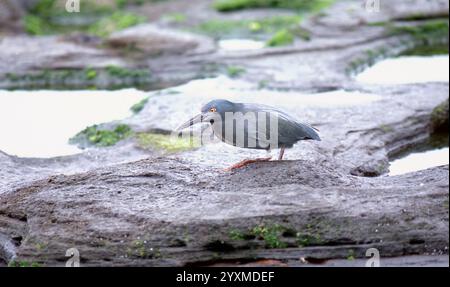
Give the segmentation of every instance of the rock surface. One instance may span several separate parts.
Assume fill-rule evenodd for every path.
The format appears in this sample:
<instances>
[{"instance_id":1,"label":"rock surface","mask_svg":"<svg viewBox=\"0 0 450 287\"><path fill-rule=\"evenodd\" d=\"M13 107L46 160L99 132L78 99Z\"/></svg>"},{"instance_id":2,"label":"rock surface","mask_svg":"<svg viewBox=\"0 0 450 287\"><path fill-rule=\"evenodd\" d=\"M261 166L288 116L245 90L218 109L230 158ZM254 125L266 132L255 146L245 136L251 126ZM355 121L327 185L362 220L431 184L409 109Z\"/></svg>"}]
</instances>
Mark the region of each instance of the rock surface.
<instances>
[{"instance_id":1,"label":"rock surface","mask_svg":"<svg viewBox=\"0 0 450 287\"><path fill-rule=\"evenodd\" d=\"M213 52L215 47L211 39L204 37L187 33L160 27L150 24L142 24L112 34L107 40L107 43L113 47L118 48L122 48L131 47L143 53L148 56L157 56L171 54L187 54L185 53L195 54Z\"/></svg>"},{"instance_id":2,"label":"rock surface","mask_svg":"<svg viewBox=\"0 0 450 287\"><path fill-rule=\"evenodd\" d=\"M8 73L17 73L43 70L48 69L82 69L86 68L87 63L94 68L97 67L104 67L108 65L124 65L124 60L114 57L106 51L94 48L66 42L61 38L57 36L27 37L29 36L8 36L0 39L0 73L4 75Z\"/></svg>"},{"instance_id":3,"label":"rock surface","mask_svg":"<svg viewBox=\"0 0 450 287\"><path fill-rule=\"evenodd\" d=\"M305 257L322 259L345 258L351 250L359 257L364 257L365 249L377 247L384 258L418 253L444 254L448 247L448 182L448 167L436 168L404 176L367 179L339 173L332 163L318 165L308 161L292 161L265 163L230 174L197 167L180 160L156 158L69 176L53 176L3 194L0 200L1 233L18 241L17 256L22 260L59 266L64 259L65 250L75 246L80 252L83 265L177 265L213 261L218 259L257 258L291 259ZM278 240L291 249L264 249L266 242L257 238L234 240L230 235L235 230L245 233L260 225L268 226L279 225L294 231L293 235L283 233ZM297 232L319 239L307 247L299 248Z\"/></svg>"},{"instance_id":4,"label":"rock surface","mask_svg":"<svg viewBox=\"0 0 450 287\"><path fill-rule=\"evenodd\" d=\"M20 32L22 28L21 19L24 14L28 8L32 7L38 0L0 0L0 34L3 32L7 33L16 32L14 33Z\"/></svg>"}]
</instances>

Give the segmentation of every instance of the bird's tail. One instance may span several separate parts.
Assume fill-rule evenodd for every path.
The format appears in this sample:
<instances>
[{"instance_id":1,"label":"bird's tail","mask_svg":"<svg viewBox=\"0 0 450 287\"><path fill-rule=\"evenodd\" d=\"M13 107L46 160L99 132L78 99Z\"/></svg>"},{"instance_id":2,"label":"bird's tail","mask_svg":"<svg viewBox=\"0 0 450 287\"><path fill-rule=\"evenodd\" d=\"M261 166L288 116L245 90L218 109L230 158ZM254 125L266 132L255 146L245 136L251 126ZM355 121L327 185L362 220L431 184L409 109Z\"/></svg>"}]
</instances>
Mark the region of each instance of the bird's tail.
<instances>
[{"instance_id":1,"label":"bird's tail","mask_svg":"<svg viewBox=\"0 0 450 287\"><path fill-rule=\"evenodd\" d=\"M312 140L321 141L320 135L318 134L319 130L311 126L312 125L302 123L300 125L306 135L306 137L304 138Z\"/></svg>"}]
</instances>

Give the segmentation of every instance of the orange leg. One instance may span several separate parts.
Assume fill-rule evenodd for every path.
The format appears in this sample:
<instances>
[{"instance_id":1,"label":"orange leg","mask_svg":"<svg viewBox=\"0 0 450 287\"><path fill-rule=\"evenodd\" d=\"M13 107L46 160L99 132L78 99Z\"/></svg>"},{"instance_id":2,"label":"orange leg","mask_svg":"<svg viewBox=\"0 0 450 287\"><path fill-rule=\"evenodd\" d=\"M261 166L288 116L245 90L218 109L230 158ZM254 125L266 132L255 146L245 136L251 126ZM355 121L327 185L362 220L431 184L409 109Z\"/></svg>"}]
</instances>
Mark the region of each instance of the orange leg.
<instances>
[{"instance_id":1,"label":"orange leg","mask_svg":"<svg viewBox=\"0 0 450 287\"><path fill-rule=\"evenodd\" d=\"M285 150L285 148L286 147L282 146L280 151L278 160L281 161L283 158Z\"/></svg>"},{"instance_id":2,"label":"orange leg","mask_svg":"<svg viewBox=\"0 0 450 287\"><path fill-rule=\"evenodd\" d=\"M250 159L244 160L224 170L227 171L231 171L235 169L238 169L257 162L266 162L271 160L271 157L266 157L268 158L264 158Z\"/></svg>"}]
</instances>

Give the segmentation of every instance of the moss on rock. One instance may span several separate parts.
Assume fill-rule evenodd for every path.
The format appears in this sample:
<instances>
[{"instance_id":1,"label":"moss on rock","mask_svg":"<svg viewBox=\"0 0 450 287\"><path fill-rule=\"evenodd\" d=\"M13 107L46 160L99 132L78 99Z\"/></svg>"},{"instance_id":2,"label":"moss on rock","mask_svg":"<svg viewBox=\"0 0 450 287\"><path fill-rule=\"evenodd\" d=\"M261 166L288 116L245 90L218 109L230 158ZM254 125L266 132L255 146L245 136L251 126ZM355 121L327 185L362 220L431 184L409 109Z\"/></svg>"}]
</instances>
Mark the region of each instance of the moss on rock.
<instances>
[{"instance_id":1,"label":"moss on rock","mask_svg":"<svg viewBox=\"0 0 450 287\"><path fill-rule=\"evenodd\" d=\"M236 66L229 66L227 69L227 73L229 77L234 78L236 78L240 76L246 72L245 68Z\"/></svg>"},{"instance_id":2,"label":"moss on rock","mask_svg":"<svg viewBox=\"0 0 450 287\"><path fill-rule=\"evenodd\" d=\"M133 133L132 129L128 125L122 124L116 126L112 129L101 129L96 125L88 127L79 133L69 140L70 143L75 144L80 144L84 147L83 143L88 143L89 145L93 145L101 147L113 146L118 142L127 138L131 136Z\"/></svg>"},{"instance_id":3,"label":"moss on rock","mask_svg":"<svg viewBox=\"0 0 450 287\"><path fill-rule=\"evenodd\" d=\"M137 103L133 105L130 109L134 114L136 114L143 110L143 109L147 103L149 99L148 96Z\"/></svg>"},{"instance_id":4,"label":"moss on rock","mask_svg":"<svg viewBox=\"0 0 450 287\"><path fill-rule=\"evenodd\" d=\"M286 247L286 243L281 240L281 237L285 229L286 228L282 226L277 224L271 225L263 225L265 224L254 227L252 230L252 234L256 236L257 238L262 239L266 242L266 247L271 248L284 248Z\"/></svg>"},{"instance_id":5,"label":"moss on rock","mask_svg":"<svg viewBox=\"0 0 450 287\"><path fill-rule=\"evenodd\" d=\"M449 127L449 101L448 99L442 103L434 109L431 115L431 130L434 132L444 132L448 133Z\"/></svg>"},{"instance_id":6,"label":"moss on rock","mask_svg":"<svg viewBox=\"0 0 450 287\"><path fill-rule=\"evenodd\" d=\"M136 136L138 146L144 149L161 150L170 153L185 151L191 150L200 146L200 144L197 139L191 138L182 138L169 135L160 134L154 133L138 133Z\"/></svg>"},{"instance_id":7,"label":"moss on rock","mask_svg":"<svg viewBox=\"0 0 450 287\"><path fill-rule=\"evenodd\" d=\"M73 87L78 89L97 87L110 89L151 85L152 81L151 74L147 69L137 68L127 68L116 66L109 66L105 68L66 69L60 69L35 71L19 74L9 73L4 76L8 83L9 88L52 88L52 89Z\"/></svg>"},{"instance_id":8,"label":"moss on rock","mask_svg":"<svg viewBox=\"0 0 450 287\"><path fill-rule=\"evenodd\" d=\"M92 34L101 37L105 37L109 36L113 32L122 30L126 28L131 27L144 22L145 18L132 13L126 12L117 11L107 17L104 17L97 22L91 25L86 31Z\"/></svg>"},{"instance_id":9,"label":"moss on rock","mask_svg":"<svg viewBox=\"0 0 450 287\"><path fill-rule=\"evenodd\" d=\"M211 20L203 22L194 28L195 31L206 34L215 38L238 37L262 38L265 35L272 35L278 31L284 29L295 29L300 25L302 17L295 15L290 16L278 16L261 19L239 20Z\"/></svg>"},{"instance_id":10,"label":"moss on rock","mask_svg":"<svg viewBox=\"0 0 450 287\"><path fill-rule=\"evenodd\" d=\"M391 35L396 35L407 34L413 36L416 40L428 42L431 39L437 39L448 38L449 24L448 20L432 20L418 25L398 26L388 25L389 30Z\"/></svg>"},{"instance_id":11,"label":"moss on rock","mask_svg":"<svg viewBox=\"0 0 450 287\"><path fill-rule=\"evenodd\" d=\"M293 43L295 38L293 34L287 29L283 29L279 31L272 37L272 38L267 41L267 46L272 47L283 46L288 45Z\"/></svg>"},{"instance_id":12,"label":"moss on rock","mask_svg":"<svg viewBox=\"0 0 450 287\"><path fill-rule=\"evenodd\" d=\"M386 24L391 35L409 35L413 43L412 47L407 49L401 53L401 55L428 56L442 54L448 54L448 42L449 24L448 20L444 20L434 20L428 21L422 24L411 26L413 25L403 26L394 26L390 24Z\"/></svg>"},{"instance_id":13,"label":"moss on rock","mask_svg":"<svg viewBox=\"0 0 450 287\"><path fill-rule=\"evenodd\" d=\"M115 31L121 30L138 24L144 22L146 18L130 12L117 11L117 7L123 4L122 1L100 1L88 0L80 2L80 12L76 13L67 13L65 9L64 1L52 0L39 0L30 10L28 14L23 18L24 28L27 33L33 35L38 35L57 34L76 31L85 32L101 37L105 37Z\"/></svg>"},{"instance_id":14,"label":"moss on rock","mask_svg":"<svg viewBox=\"0 0 450 287\"><path fill-rule=\"evenodd\" d=\"M214 6L218 11L225 12L239 10L243 9L262 8L279 8L292 9L297 11L306 12L317 12L327 7L335 1L331 0L309 0L307 1L303 0L215 0Z\"/></svg>"},{"instance_id":15,"label":"moss on rock","mask_svg":"<svg viewBox=\"0 0 450 287\"><path fill-rule=\"evenodd\" d=\"M424 23L413 25L396 25L390 22L372 23L371 26L385 26L389 35L398 37L405 36L409 36L410 40L402 40L390 47L381 47L377 49L365 51L362 55L350 62L346 70L347 74L355 74L372 65L383 58L402 56L428 56L442 54L448 54L448 20L439 19L437 20L431 20Z\"/></svg>"},{"instance_id":16,"label":"moss on rock","mask_svg":"<svg viewBox=\"0 0 450 287\"><path fill-rule=\"evenodd\" d=\"M150 75L149 71L145 69L131 69L118 66L111 65L106 67L106 69L105 69L109 76L119 78L136 78L149 77Z\"/></svg>"}]
</instances>

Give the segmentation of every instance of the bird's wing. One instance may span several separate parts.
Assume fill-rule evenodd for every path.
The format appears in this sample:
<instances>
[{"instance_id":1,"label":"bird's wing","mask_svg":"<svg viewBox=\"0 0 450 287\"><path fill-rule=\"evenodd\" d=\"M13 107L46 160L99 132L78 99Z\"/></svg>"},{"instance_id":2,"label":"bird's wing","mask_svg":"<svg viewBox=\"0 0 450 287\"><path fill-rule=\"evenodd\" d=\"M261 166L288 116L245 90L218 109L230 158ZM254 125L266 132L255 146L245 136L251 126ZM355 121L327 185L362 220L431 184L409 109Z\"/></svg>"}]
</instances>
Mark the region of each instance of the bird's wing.
<instances>
[{"instance_id":1,"label":"bird's wing","mask_svg":"<svg viewBox=\"0 0 450 287\"><path fill-rule=\"evenodd\" d=\"M318 134L318 130L313 127L308 123L300 122L286 114L282 112L278 114L279 120L279 128L281 136L289 137L287 138L291 139L295 138L301 140L307 139L320 140L320 138Z\"/></svg>"},{"instance_id":2,"label":"bird's wing","mask_svg":"<svg viewBox=\"0 0 450 287\"><path fill-rule=\"evenodd\" d=\"M263 105L255 104L245 104L245 111L255 111L267 113L272 117L273 116L278 119L278 143L288 143L306 139L320 140L320 137L317 132L318 130L313 127L308 123L300 122L289 115L285 112L274 108ZM258 135L265 135L265 133L269 128L267 121L266 122L266 129L262 126L258 126ZM258 136L258 140L265 142L265 137Z\"/></svg>"}]
</instances>

